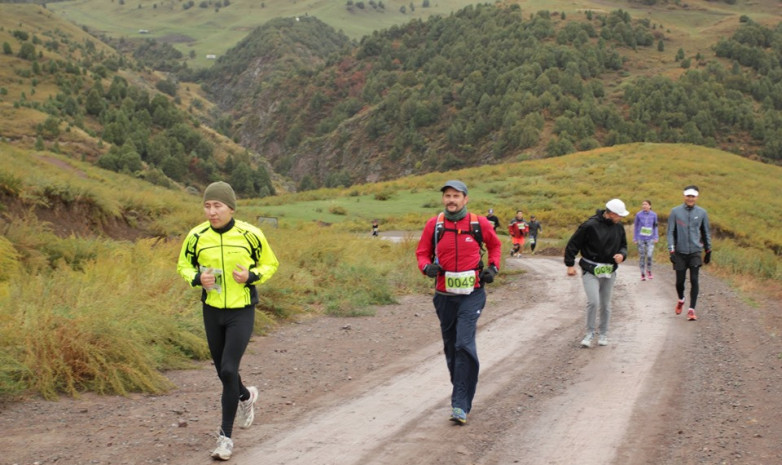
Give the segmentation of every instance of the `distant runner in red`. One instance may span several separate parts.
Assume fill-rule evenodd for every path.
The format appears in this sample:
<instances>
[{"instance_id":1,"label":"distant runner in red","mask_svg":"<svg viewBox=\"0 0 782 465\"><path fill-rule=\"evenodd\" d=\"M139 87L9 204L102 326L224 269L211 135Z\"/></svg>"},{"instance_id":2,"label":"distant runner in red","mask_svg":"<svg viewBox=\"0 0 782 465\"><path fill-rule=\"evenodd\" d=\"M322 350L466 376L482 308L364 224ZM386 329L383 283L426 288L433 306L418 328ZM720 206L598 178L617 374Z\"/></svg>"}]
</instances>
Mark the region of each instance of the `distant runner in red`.
<instances>
[{"instance_id":1,"label":"distant runner in red","mask_svg":"<svg viewBox=\"0 0 782 465\"><path fill-rule=\"evenodd\" d=\"M523 248L527 234L529 233L529 225L524 219L522 210L517 210L515 218L509 223L508 230L512 240L513 247L510 253L511 257L517 257L522 255Z\"/></svg>"},{"instance_id":2,"label":"distant runner in red","mask_svg":"<svg viewBox=\"0 0 782 465\"><path fill-rule=\"evenodd\" d=\"M461 181L453 180L448 182L441 188L444 211L426 222L416 252L418 267L427 276L436 279L433 303L439 319L446 361L452 385L451 408L451 420L458 424L465 424L470 413L478 379L479 365L476 342L476 325L486 302L485 284L491 283L498 272L501 259L501 244L490 221L467 211L468 187ZM488 262L483 261L483 243L488 251Z\"/></svg>"}]
</instances>

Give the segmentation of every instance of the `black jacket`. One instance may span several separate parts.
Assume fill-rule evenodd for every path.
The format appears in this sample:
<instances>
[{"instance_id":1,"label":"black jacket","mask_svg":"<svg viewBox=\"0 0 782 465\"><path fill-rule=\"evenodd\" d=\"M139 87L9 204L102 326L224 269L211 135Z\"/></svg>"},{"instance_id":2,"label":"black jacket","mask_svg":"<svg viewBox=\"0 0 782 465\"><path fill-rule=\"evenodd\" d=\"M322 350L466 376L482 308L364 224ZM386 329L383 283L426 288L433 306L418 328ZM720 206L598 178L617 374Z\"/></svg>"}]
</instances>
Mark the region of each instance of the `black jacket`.
<instances>
[{"instance_id":1,"label":"black jacket","mask_svg":"<svg viewBox=\"0 0 782 465\"><path fill-rule=\"evenodd\" d=\"M568 242L565 251L564 260L565 266L574 266L576 255L580 253L582 257L593 262L608 264L614 264L614 271L618 267L612 256L618 253L626 259L627 255L627 242L625 230L623 224L615 224L612 220L603 217L604 210L598 210L596 214L580 225ZM579 265L586 271L590 272L595 266L580 260Z\"/></svg>"}]
</instances>

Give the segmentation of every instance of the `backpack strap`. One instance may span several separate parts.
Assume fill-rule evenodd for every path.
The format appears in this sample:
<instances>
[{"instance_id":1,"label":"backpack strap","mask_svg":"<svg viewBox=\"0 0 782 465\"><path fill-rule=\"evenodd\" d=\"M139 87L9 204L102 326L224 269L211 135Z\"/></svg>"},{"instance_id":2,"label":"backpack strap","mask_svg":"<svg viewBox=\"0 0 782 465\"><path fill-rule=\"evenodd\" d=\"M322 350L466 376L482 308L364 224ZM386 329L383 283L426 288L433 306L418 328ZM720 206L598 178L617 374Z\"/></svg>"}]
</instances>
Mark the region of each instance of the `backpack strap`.
<instances>
[{"instance_id":1,"label":"backpack strap","mask_svg":"<svg viewBox=\"0 0 782 465\"><path fill-rule=\"evenodd\" d=\"M478 217L476 213L470 213L470 229L472 234L474 238L478 243L482 252L483 250L483 239L481 226Z\"/></svg>"},{"instance_id":2,"label":"backpack strap","mask_svg":"<svg viewBox=\"0 0 782 465\"><path fill-rule=\"evenodd\" d=\"M435 247L442 237L444 233L445 229L444 222L445 217L443 212L440 212L437 217L433 238L433 242Z\"/></svg>"},{"instance_id":3,"label":"backpack strap","mask_svg":"<svg viewBox=\"0 0 782 465\"><path fill-rule=\"evenodd\" d=\"M446 230L455 232L455 233L460 234L468 231L464 231L459 229L446 228L444 224L445 218L444 213L440 212L438 215L433 236L433 243L435 250L437 245ZM482 254L484 250L483 244L484 244L481 225L477 214L473 213L469 213L470 217L470 227L469 232L477 242L481 250Z\"/></svg>"}]
</instances>

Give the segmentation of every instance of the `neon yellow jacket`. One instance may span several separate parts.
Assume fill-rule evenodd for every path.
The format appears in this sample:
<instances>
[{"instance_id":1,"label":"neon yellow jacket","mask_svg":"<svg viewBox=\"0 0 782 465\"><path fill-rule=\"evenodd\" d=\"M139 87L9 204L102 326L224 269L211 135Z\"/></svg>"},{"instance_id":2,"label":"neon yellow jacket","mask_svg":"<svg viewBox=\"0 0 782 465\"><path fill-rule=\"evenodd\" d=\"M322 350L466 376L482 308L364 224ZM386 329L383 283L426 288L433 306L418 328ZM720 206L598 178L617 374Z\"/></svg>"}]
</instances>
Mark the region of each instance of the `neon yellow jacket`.
<instances>
[{"instance_id":1,"label":"neon yellow jacket","mask_svg":"<svg viewBox=\"0 0 782 465\"><path fill-rule=\"evenodd\" d=\"M193 228L188 234L182 246L177 265L177 271L192 287L200 286L200 272L211 267L217 280L213 289L203 289L201 299L205 304L217 308L240 308L257 304L258 300L256 285L265 282L275 273L279 264L277 259L260 229L246 222L233 219L227 225L219 230L214 230L207 221ZM238 265L246 267L250 273L247 283L236 283L231 275Z\"/></svg>"}]
</instances>

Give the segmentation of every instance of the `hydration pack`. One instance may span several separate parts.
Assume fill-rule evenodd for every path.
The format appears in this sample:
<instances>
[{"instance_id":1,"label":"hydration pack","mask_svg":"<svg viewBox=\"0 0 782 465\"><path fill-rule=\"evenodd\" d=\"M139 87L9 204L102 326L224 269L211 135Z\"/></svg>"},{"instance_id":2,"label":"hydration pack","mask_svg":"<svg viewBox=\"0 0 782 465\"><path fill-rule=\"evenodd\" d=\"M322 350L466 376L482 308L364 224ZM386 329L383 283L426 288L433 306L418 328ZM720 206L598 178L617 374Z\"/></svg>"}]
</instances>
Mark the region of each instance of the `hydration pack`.
<instances>
[{"instance_id":1,"label":"hydration pack","mask_svg":"<svg viewBox=\"0 0 782 465\"><path fill-rule=\"evenodd\" d=\"M483 251L483 239L481 226L476 213L469 213L470 219L470 229L466 230L447 228L446 229L444 224L445 216L443 212L438 215L433 238L435 248L446 230L454 232L457 234L470 233L476 241L481 249Z\"/></svg>"}]
</instances>

